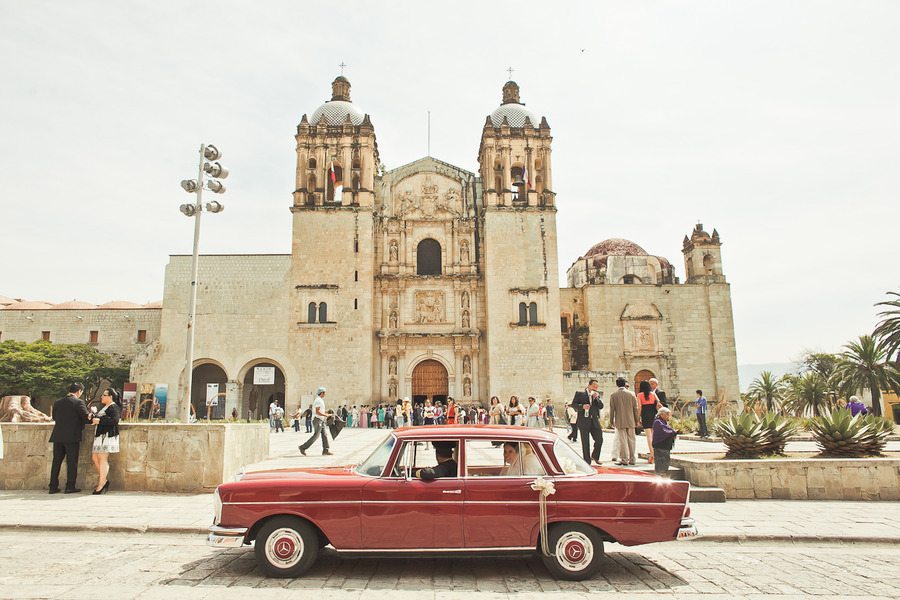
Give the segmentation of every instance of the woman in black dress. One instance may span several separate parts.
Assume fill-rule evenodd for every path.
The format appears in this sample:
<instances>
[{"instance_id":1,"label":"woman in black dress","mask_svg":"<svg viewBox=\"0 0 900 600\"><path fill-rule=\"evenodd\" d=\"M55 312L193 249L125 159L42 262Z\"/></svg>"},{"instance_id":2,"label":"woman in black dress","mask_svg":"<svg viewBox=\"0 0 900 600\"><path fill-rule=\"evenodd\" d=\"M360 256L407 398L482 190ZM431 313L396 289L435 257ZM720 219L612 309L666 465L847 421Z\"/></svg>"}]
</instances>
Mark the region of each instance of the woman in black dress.
<instances>
[{"instance_id":1,"label":"woman in black dress","mask_svg":"<svg viewBox=\"0 0 900 600\"><path fill-rule=\"evenodd\" d=\"M93 423L97 425L92 450L92 460L99 475L98 487L93 491L93 495L99 495L109 490L108 474L109 470L108 458L110 453L119 453L119 423L121 412L120 401L118 391L108 387L101 396L102 408L94 415Z\"/></svg>"},{"instance_id":2,"label":"woman in black dress","mask_svg":"<svg viewBox=\"0 0 900 600\"><path fill-rule=\"evenodd\" d=\"M640 413L642 426L647 439L650 457L649 463L654 463L654 457L652 441L653 433L653 424L657 414L659 403L657 396L653 392L648 381L645 380L640 382L637 396L641 409Z\"/></svg>"}]
</instances>

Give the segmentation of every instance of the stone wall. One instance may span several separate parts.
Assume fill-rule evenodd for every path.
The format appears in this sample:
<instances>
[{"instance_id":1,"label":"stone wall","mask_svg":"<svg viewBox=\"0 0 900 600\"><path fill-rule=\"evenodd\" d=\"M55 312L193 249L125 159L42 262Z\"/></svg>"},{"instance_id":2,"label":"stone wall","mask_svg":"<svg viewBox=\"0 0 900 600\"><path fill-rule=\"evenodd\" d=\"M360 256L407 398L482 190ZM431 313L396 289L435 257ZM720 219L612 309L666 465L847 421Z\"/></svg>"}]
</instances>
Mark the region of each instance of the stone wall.
<instances>
[{"instance_id":1,"label":"stone wall","mask_svg":"<svg viewBox=\"0 0 900 600\"><path fill-rule=\"evenodd\" d=\"M232 481L242 465L255 463L269 458L269 423L237 424L172 424L162 423L138 424L122 423L120 427L120 453L110 455L110 481L112 490L193 493L213 491L221 482ZM48 441L54 424L16 423L2 423L4 451L0 466L0 490L48 488L52 458L52 444ZM95 427L90 425L85 428L83 441L80 448L77 487L87 491L96 486L98 476L91 460L91 446ZM61 467L60 486L66 486L66 462Z\"/></svg>"},{"instance_id":2,"label":"stone wall","mask_svg":"<svg viewBox=\"0 0 900 600\"><path fill-rule=\"evenodd\" d=\"M688 480L696 487L718 487L723 489L727 498L739 499L850 500L871 500L900 501L900 458L836 459L713 460L681 456L672 458L672 466L682 467Z\"/></svg>"}]
</instances>

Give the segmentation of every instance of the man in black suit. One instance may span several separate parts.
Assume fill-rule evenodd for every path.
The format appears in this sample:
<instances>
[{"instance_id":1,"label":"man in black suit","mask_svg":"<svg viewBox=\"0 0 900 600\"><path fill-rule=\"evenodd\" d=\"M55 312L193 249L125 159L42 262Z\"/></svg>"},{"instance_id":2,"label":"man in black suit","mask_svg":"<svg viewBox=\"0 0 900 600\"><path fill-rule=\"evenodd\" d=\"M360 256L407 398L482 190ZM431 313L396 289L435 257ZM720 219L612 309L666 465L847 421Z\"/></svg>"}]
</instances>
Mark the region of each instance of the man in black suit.
<instances>
[{"instance_id":1,"label":"man in black suit","mask_svg":"<svg viewBox=\"0 0 900 600\"><path fill-rule=\"evenodd\" d=\"M651 378L649 381L651 387L651 391L656 395L660 403L664 407L668 407L666 395L664 391L658 388L658 380L655 378Z\"/></svg>"},{"instance_id":2,"label":"man in black suit","mask_svg":"<svg viewBox=\"0 0 900 600\"><path fill-rule=\"evenodd\" d=\"M591 379L587 388L583 391L576 392L571 404L577 412L577 419L576 424L581 436L583 455L584 460L589 464L593 461L600 465L600 455L602 444L602 429L600 421L600 412L604 406L597 390L599 386L597 380ZM593 441L593 449L591 452L589 434Z\"/></svg>"},{"instance_id":3,"label":"man in black suit","mask_svg":"<svg viewBox=\"0 0 900 600\"><path fill-rule=\"evenodd\" d=\"M434 447L438 465L434 467L419 469L414 473L416 477L423 480L432 480L444 477L456 477L458 468L457 462L453 458L453 452L456 447L456 442L451 442L436 441L432 443Z\"/></svg>"},{"instance_id":4,"label":"man in black suit","mask_svg":"<svg viewBox=\"0 0 900 600\"><path fill-rule=\"evenodd\" d=\"M82 434L85 424L92 422L92 418L84 402L81 398L84 388L81 383L74 383L69 386L67 396L56 401L52 410L52 416L55 422L49 441L53 444L53 456L49 489L50 494L60 493L59 484L59 476L63 458L67 460L67 478L65 493L76 493L82 491L76 487L79 447L82 440Z\"/></svg>"}]
</instances>

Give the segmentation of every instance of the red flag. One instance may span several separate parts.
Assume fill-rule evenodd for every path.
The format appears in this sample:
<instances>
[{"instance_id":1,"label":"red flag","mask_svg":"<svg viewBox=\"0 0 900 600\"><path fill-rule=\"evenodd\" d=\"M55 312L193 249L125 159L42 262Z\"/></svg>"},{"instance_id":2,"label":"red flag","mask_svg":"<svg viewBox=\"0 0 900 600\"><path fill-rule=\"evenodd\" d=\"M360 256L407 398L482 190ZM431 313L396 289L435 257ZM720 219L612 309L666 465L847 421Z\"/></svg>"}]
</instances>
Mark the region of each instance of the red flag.
<instances>
[{"instance_id":1,"label":"red flag","mask_svg":"<svg viewBox=\"0 0 900 600\"><path fill-rule=\"evenodd\" d=\"M330 164L330 168L329 170L331 179L333 184L336 182L336 176L335 174L333 161L331 161Z\"/></svg>"}]
</instances>

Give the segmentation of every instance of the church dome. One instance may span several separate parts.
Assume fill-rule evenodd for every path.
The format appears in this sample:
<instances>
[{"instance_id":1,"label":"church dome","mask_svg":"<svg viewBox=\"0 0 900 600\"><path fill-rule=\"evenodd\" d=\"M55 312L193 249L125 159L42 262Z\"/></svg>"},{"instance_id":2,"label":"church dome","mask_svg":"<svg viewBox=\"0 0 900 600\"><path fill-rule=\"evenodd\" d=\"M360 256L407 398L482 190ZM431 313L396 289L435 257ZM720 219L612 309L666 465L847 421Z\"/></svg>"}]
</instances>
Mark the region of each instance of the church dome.
<instances>
[{"instance_id":1,"label":"church dome","mask_svg":"<svg viewBox=\"0 0 900 600\"><path fill-rule=\"evenodd\" d=\"M98 307L93 304L81 301L74 300L54 305L52 308L56 310L72 310L95 309Z\"/></svg>"},{"instance_id":2,"label":"church dome","mask_svg":"<svg viewBox=\"0 0 900 600\"><path fill-rule=\"evenodd\" d=\"M138 304L128 301L113 301L105 303L99 306L100 309L138 309L143 307Z\"/></svg>"},{"instance_id":3,"label":"church dome","mask_svg":"<svg viewBox=\"0 0 900 600\"><path fill-rule=\"evenodd\" d=\"M22 301L5 306L4 310L45 310L54 307L51 303L39 301Z\"/></svg>"},{"instance_id":4,"label":"church dome","mask_svg":"<svg viewBox=\"0 0 900 600\"><path fill-rule=\"evenodd\" d=\"M647 252L635 243L625 239L617 238L610 238L595 245L588 250L582 258L587 258L593 256L608 256L612 255L627 256L648 256Z\"/></svg>"},{"instance_id":5,"label":"church dome","mask_svg":"<svg viewBox=\"0 0 900 600\"><path fill-rule=\"evenodd\" d=\"M314 111L310 120L310 125L316 125L324 119L327 125L343 125L349 116L351 123L356 127L363 123L365 116L364 112L350 102L350 82L344 76L339 76L332 82L333 93L332 100L321 105Z\"/></svg>"},{"instance_id":6,"label":"church dome","mask_svg":"<svg viewBox=\"0 0 900 600\"><path fill-rule=\"evenodd\" d=\"M535 114L525 108L524 104L520 103L519 98L519 86L514 82L509 80L503 89L503 103L491 113L490 117L492 124L496 127L501 126L505 117L510 127L520 128L525 125L526 116L529 119L532 127L537 127L540 123Z\"/></svg>"}]
</instances>

